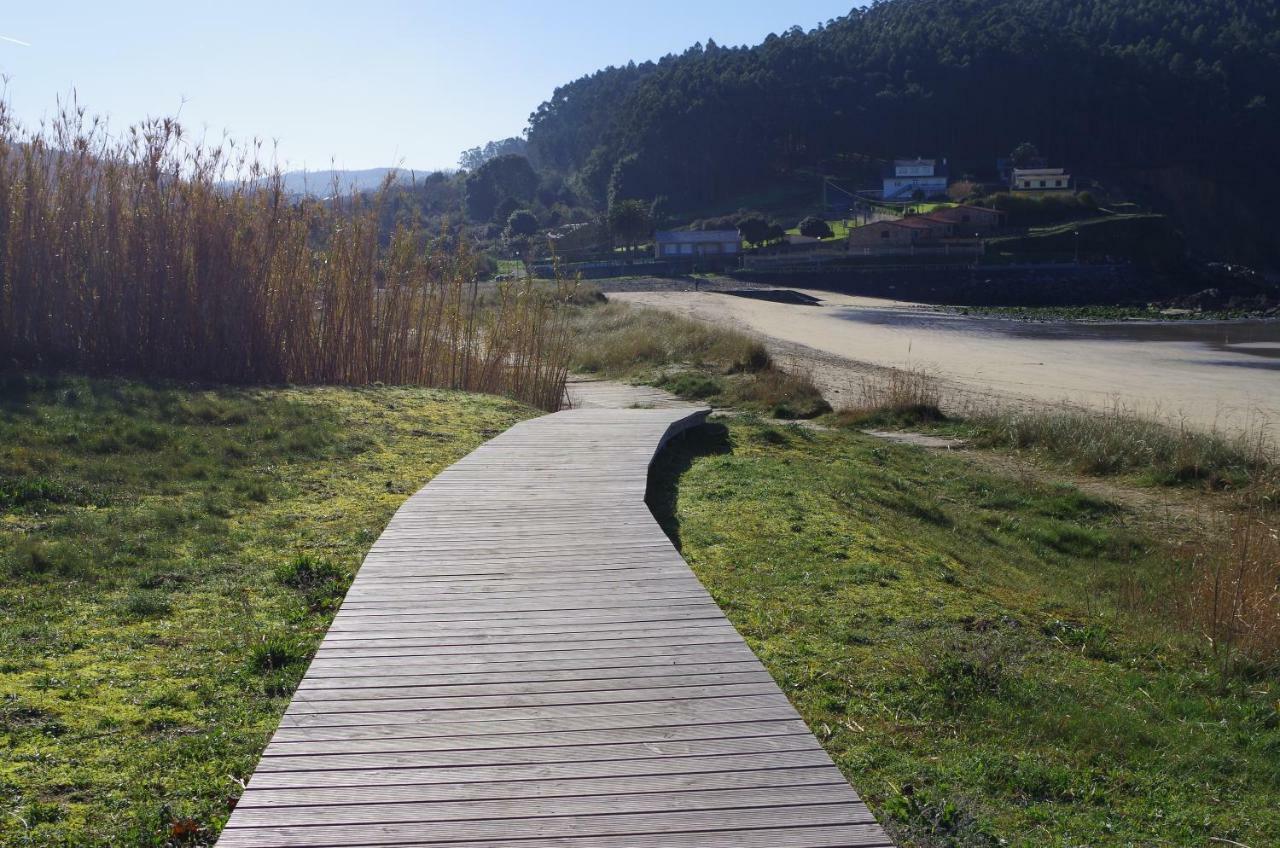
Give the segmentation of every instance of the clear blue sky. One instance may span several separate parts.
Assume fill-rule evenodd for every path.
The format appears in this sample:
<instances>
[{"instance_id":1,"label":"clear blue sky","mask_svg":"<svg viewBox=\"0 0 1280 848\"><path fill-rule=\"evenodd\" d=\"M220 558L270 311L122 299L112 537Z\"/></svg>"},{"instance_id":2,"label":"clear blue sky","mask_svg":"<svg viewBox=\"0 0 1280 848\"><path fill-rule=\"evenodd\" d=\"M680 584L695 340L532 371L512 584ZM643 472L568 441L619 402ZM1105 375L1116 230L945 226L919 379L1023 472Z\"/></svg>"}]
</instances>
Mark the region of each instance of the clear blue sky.
<instances>
[{"instance_id":1,"label":"clear blue sky","mask_svg":"<svg viewBox=\"0 0 1280 848\"><path fill-rule=\"evenodd\" d=\"M461 149L521 132L531 111L559 85L607 65L660 57L711 37L723 45L752 43L797 24L807 29L848 12L855 0L649 0L628 4L559 0L550 3L496 2L273 0L179 3L168 0L118 0L6 3L0 13L0 72L8 77L9 101L18 118L27 124L53 112L55 98L75 89L81 103L119 127L145 117L177 113L190 129L279 141L282 163L295 168L362 168L398 164L421 169L453 166Z\"/></svg>"}]
</instances>

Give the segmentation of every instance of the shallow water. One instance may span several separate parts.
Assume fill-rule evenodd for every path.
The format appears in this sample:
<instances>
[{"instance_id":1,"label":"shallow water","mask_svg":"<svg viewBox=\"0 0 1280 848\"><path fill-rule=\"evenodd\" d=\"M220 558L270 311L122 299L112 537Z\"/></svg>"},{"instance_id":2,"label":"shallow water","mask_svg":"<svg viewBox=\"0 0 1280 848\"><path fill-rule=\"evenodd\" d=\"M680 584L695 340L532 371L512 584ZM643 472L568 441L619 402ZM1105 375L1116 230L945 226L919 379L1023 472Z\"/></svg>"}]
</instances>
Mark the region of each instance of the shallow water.
<instances>
[{"instance_id":1,"label":"shallow water","mask_svg":"<svg viewBox=\"0 0 1280 848\"><path fill-rule=\"evenodd\" d=\"M1154 343L1184 346L1200 364L1280 370L1280 320L1146 322L1142 321L1091 322L1065 321L1026 321L1002 318L951 314L917 309L851 308L838 309L838 317L852 322L909 330L932 331L988 337L997 336L1020 339L1062 342L1116 342L1149 345Z\"/></svg>"}]
</instances>

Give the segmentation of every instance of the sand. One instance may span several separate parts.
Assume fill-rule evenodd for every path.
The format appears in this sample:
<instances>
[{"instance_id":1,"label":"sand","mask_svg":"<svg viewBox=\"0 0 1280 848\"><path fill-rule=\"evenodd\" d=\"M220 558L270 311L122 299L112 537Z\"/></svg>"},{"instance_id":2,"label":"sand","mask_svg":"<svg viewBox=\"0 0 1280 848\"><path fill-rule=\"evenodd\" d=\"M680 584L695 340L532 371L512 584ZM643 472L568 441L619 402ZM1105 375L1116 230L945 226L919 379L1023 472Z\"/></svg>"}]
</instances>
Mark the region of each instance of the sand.
<instances>
[{"instance_id":1,"label":"sand","mask_svg":"<svg viewBox=\"0 0 1280 848\"><path fill-rule=\"evenodd\" d=\"M918 305L803 290L821 302L817 305L793 305L716 293L668 292L634 292L613 294L609 297L737 327L766 339L775 351L808 369L837 405L856 391L860 375L875 367L920 368L936 373L956 396L1038 405L1067 404L1110 409L1119 405L1131 412L1206 429L1256 433L1269 428L1272 441L1280 418L1280 370L1275 369L1276 361L1248 355L1246 344L1219 351L1195 342L1057 338L1022 338L1015 334L991 331L993 319L949 319L944 326L904 326L894 322L903 312L920 310ZM853 321L840 315L851 308L873 319Z\"/></svg>"}]
</instances>

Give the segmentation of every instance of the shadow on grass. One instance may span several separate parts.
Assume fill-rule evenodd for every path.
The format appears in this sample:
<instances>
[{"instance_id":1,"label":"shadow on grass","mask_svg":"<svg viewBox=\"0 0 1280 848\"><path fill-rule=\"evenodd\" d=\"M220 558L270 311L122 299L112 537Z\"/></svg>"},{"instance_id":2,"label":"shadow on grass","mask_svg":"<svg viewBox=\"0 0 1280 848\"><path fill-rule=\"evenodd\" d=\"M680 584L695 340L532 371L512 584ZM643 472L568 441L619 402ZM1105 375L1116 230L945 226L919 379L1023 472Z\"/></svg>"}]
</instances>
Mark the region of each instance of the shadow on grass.
<instances>
[{"instance_id":1,"label":"shadow on grass","mask_svg":"<svg viewBox=\"0 0 1280 848\"><path fill-rule=\"evenodd\" d=\"M655 459L649 472L646 502L651 512L678 551L682 550L677 505L680 479L696 460L702 457L727 454L732 451L728 428L720 423L709 423L687 431L670 442Z\"/></svg>"}]
</instances>

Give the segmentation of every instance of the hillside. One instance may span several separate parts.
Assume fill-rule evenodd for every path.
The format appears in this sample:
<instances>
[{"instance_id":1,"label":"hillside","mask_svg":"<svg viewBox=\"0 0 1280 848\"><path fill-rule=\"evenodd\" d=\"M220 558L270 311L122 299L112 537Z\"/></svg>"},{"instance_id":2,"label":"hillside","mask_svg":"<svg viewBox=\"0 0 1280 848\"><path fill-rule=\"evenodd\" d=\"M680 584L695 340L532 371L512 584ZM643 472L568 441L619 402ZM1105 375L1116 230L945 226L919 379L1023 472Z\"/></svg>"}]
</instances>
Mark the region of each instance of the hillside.
<instances>
[{"instance_id":1,"label":"hillside","mask_svg":"<svg viewBox=\"0 0 1280 848\"><path fill-rule=\"evenodd\" d=\"M1159 210L1170 212L1205 253L1280 266L1280 250L1271 236L1280 220L1271 197L1280 189L1280 170L1264 166L1280 130L1280 14L1275 3L1255 0L886 0L807 32L796 27L750 48L723 48L711 42L661 60L606 69L561 87L530 117L529 156L545 172L564 176L584 199L601 208L612 198L666 199L666 209L682 213L728 206L744 194L799 174L827 174L865 182L874 179L881 161L904 155L947 156L953 175L991 176L997 159L1028 139L1053 163L1066 166L1085 179L1118 188Z\"/></svg>"},{"instance_id":2,"label":"hillside","mask_svg":"<svg viewBox=\"0 0 1280 848\"><path fill-rule=\"evenodd\" d=\"M362 170L289 171L282 175L286 191L293 195L324 196L332 195L335 183L341 193L377 191L388 177L394 175L398 182L405 183L412 178L413 172L407 169L391 168L375 168ZM419 178L428 172L419 172Z\"/></svg>"}]
</instances>

